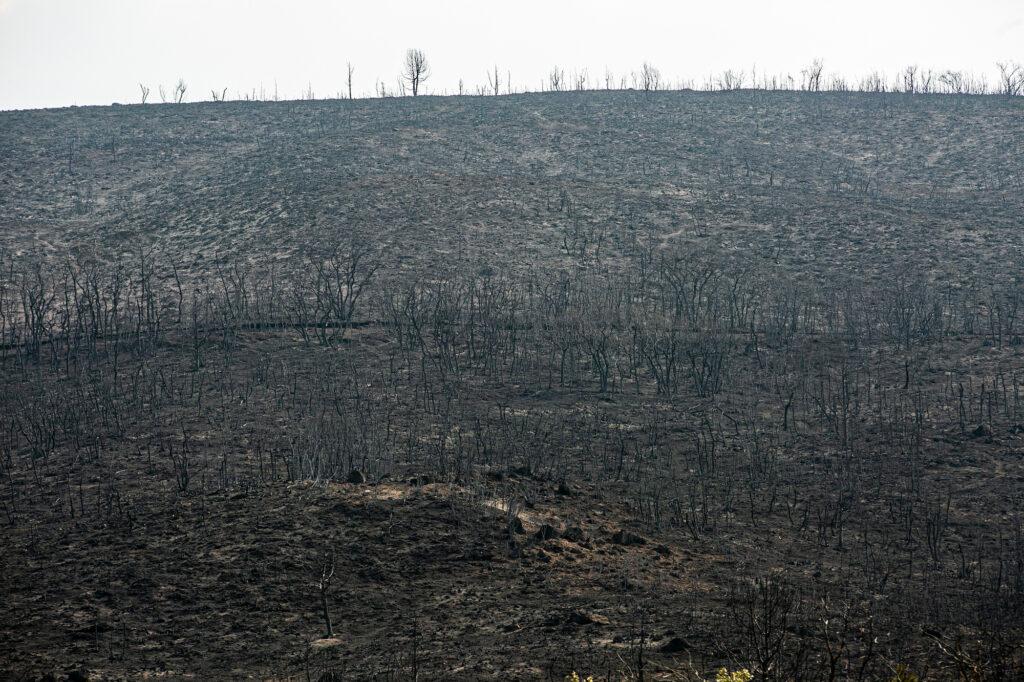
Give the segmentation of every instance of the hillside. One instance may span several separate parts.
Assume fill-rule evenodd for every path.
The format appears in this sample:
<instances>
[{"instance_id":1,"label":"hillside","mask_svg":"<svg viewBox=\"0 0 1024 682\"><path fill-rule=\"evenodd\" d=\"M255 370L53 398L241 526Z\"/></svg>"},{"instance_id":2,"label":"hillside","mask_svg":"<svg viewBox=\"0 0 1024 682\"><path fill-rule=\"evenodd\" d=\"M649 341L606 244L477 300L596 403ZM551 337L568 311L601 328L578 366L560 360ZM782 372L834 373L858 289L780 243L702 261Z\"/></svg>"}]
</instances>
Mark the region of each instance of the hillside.
<instances>
[{"instance_id":1,"label":"hillside","mask_svg":"<svg viewBox=\"0 0 1024 682\"><path fill-rule=\"evenodd\" d=\"M125 106L0 113L0 661L4 679L238 678L289 679L562 679L573 670L600 679L708 679L721 665L771 679L890 679L901 664L924 679L1007 680L1024 677L1024 280L1024 98L905 94L614 91L482 97Z\"/></svg>"}]
</instances>

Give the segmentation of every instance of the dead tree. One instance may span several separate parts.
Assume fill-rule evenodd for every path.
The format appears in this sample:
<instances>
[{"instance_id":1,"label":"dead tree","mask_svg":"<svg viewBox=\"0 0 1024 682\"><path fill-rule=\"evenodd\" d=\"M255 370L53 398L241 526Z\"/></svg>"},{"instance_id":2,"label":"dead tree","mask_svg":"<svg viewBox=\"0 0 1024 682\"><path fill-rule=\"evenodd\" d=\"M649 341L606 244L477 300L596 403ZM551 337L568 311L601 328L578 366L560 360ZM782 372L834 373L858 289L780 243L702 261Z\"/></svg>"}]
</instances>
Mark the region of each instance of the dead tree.
<instances>
[{"instance_id":1,"label":"dead tree","mask_svg":"<svg viewBox=\"0 0 1024 682\"><path fill-rule=\"evenodd\" d=\"M948 93L953 94L964 94L966 77L962 71L947 70L939 76L939 80L943 85Z\"/></svg>"},{"instance_id":2,"label":"dead tree","mask_svg":"<svg viewBox=\"0 0 1024 682\"><path fill-rule=\"evenodd\" d=\"M174 92L175 103L181 104L187 91L187 85L183 78L179 78L179 80L175 87Z\"/></svg>"},{"instance_id":3,"label":"dead tree","mask_svg":"<svg viewBox=\"0 0 1024 682\"><path fill-rule=\"evenodd\" d=\"M784 655L789 634L788 627L796 605L795 593L777 577L770 575L757 579L734 590L729 599L733 619L750 659L755 665L759 679L776 679L780 676L778 670Z\"/></svg>"},{"instance_id":4,"label":"dead tree","mask_svg":"<svg viewBox=\"0 0 1024 682\"><path fill-rule=\"evenodd\" d=\"M574 74L574 86L577 91L583 91L587 89L588 73L587 69L583 69L583 70Z\"/></svg>"},{"instance_id":5,"label":"dead tree","mask_svg":"<svg viewBox=\"0 0 1024 682\"><path fill-rule=\"evenodd\" d=\"M332 247L325 257L312 257L309 263L312 276L309 280L296 282L296 292L301 296L312 295L312 320L298 320L299 323L315 322L317 337L321 344L328 345L339 339L343 339L353 320L355 309L360 298L366 291L381 263L378 255L373 248L354 237L346 245ZM297 312L303 312L301 304L296 304Z\"/></svg>"},{"instance_id":6,"label":"dead tree","mask_svg":"<svg viewBox=\"0 0 1024 682\"><path fill-rule=\"evenodd\" d=\"M347 70L347 81L348 99L351 100L353 99L353 85L352 87L353 79L354 68L351 63L352 62L347 62L346 66Z\"/></svg>"},{"instance_id":7,"label":"dead tree","mask_svg":"<svg viewBox=\"0 0 1024 682\"><path fill-rule=\"evenodd\" d=\"M412 96L416 97L419 93L421 84L429 78L430 74L430 66L424 52L419 49L411 48L406 52L402 76L402 80L410 85Z\"/></svg>"},{"instance_id":8,"label":"dead tree","mask_svg":"<svg viewBox=\"0 0 1024 682\"><path fill-rule=\"evenodd\" d=\"M934 72L930 69L925 71L921 71L919 77L919 90L921 93L930 94L934 91Z\"/></svg>"},{"instance_id":9,"label":"dead tree","mask_svg":"<svg viewBox=\"0 0 1024 682\"><path fill-rule=\"evenodd\" d=\"M492 94L496 96L500 94L500 74L497 66L495 65L492 73L488 71L488 83Z\"/></svg>"},{"instance_id":10,"label":"dead tree","mask_svg":"<svg viewBox=\"0 0 1024 682\"><path fill-rule=\"evenodd\" d=\"M718 89L724 91L730 91L742 89L745 79L745 73L742 71L736 71L729 69L722 73L718 80Z\"/></svg>"},{"instance_id":11,"label":"dead tree","mask_svg":"<svg viewBox=\"0 0 1024 682\"><path fill-rule=\"evenodd\" d=\"M821 81L823 73L823 60L820 58L815 58L809 66L802 70L803 80L803 90L811 92L819 92L821 88Z\"/></svg>"},{"instance_id":12,"label":"dead tree","mask_svg":"<svg viewBox=\"0 0 1024 682\"><path fill-rule=\"evenodd\" d=\"M328 594L331 582L335 572L335 557L333 552L327 552L324 557L318 586L323 618L325 622L325 638L333 638L333 630L328 603Z\"/></svg>"},{"instance_id":13,"label":"dead tree","mask_svg":"<svg viewBox=\"0 0 1024 682\"><path fill-rule=\"evenodd\" d=\"M150 88L140 83L139 85L141 92L141 104L146 104L148 97L150 93Z\"/></svg>"},{"instance_id":14,"label":"dead tree","mask_svg":"<svg viewBox=\"0 0 1024 682\"><path fill-rule=\"evenodd\" d=\"M640 83L641 89L645 92L650 92L659 90L661 86L661 73L659 69L648 62L644 62L641 68L640 75Z\"/></svg>"},{"instance_id":15,"label":"dead tree","mask_svg":"<svg viewBox=\"0 0 1024 682\"><path fill-rule=\"evenodd\" d=\"M565 75L563 70L556 66L549 72L549 90L556 92L561 92L564 88Z\"/></svg>"},{"instance_id":16,"label":"dead tree","mask_svg":"<svg viewBox=\"0 0 1024 682\"><path fill-rule=\"evenodd\" d=\"M1000 62L996 64L1000 72L998 91L1000 94L1012 97L1021 95L1024 90L1024 67L1020 63L1012 62Z\"/></svg>"},{"instance_id":17,"label":"dead tree","mask_svg":"<svg viewBox=\"0 0 1024 682\"><path fill-rule=\"evenodd\" d=\"M917 76L918 72L918 65L912 65L905 68L902 74L904 92L911 94L918 92L918 80Z\"/></svg>"}]
</instances>

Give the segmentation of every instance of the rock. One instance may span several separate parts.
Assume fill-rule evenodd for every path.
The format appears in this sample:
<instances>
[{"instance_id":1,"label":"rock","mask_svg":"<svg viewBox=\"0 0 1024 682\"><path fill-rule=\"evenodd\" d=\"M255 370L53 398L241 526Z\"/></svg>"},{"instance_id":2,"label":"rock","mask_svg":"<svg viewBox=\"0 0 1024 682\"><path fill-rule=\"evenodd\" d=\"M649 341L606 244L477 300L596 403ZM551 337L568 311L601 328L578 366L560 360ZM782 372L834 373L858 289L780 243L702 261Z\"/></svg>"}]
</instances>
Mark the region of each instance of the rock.
<instances>
[{"instance_id":1,"label":"rock","mask_svg":"<svg viewBox=\"0 0 1024 682\"><path fill-rule=\"evenodd\" d=\"M516 515L509 523L511 529L513 533L517 534L521 534L525 533L525 529L522 520Z\"/></svg>"},{"instance_id":2,"label":"rock","mask_svg":"<svg viewBox=\"0 0 1024 682\"><path fill-rule=\"evenodd\" d=\"M612 536L612 541L617 544L629 546L643 545L646 544L646 539L637 534L625 529L621 529Z\"/></svg>"},{"instance_id":3,"label":"rock","mask_svg":"<svg viewBox=\"0 0 1024 682\"><path fill-rule=\"evenodd\" d=\"M658 544L654 549L655 552L662 556L670 556L672 553L671 549L665 544Z\"/></svg>"},{"instance_id":4,"label":"rock","mask_svg":"<svg viewBox=\"0 0 1024 682\"><path fill-rule=\"evenodd\" d=\"M343 641L339 638L335 637L323 638L311 642L310 647L312 650L317 651L335 648L342 645Z\"/></svg>"},{"instance_id":5,"label":"rock","mask_svg":"<svg viewBox=\"0 0 1024 682\"><path fill-rule=\"evenodd\" d=\"M608 618L602 615L583 610L576 610L571 613L569 617L569 622L576 625L590 625L594 624L601 625L608 625L610 622Z\"/></svg>"},{"instance_id":6,"label":"rock","mask_svg":"<svg viewBox=\"0 0 1024 682\"><path fill-rule=\"evenodd\" d=\"M690 644L680 637L674 637L660 647L659 652L666 654L672 654L684 652L690 648Z\"/></svg>"},{"instance_id":7,"label":"rock","mask_svg":"<svg viewBox=\"0 0 1024 682\"><path fill-rule=\"evenodd\" d=\"M581 527L577 526L570 526L563 531L562 538L572 542L579 543L585 542L587 539L587 535Z\"/></svg>"},{"instance_id":8,"label":"rock","mask_svg":"<svg viewBox=\"0 0 1024 682\"><path fill-rule=\"evenodd\" d=\"M979 426L971 432L971 438L981 438L990 437L992 434L992 430L987 426L983 424L979 424Z\"/></svg>"},{"instance_id":9,"label":"rock","mask_svg":"<svg viewBox=\"0 0 1024 682\"><path fill-rule=\"evenodd\" d=\"M560 538L561 534L558 529L548 524L543 524L536 533L535 536L538 540L543 541Z\"/></svg>"},{"instance_id":10,"label":"rock","mask_svg":"<svg viewBox=\"0 0 1024 682\"><path fill-rule=\"evenodd\" d=\"M573 490L565 480L560 481L557 489L556 494L562 496L569 496L573 495Z\"/></svg>"},{"instance_id":11,"label":"rock","mask_svg":"<svg viewBox=\"0 0 1024 682\"><path fill-rule=\"evenodd\" d=\"M347 483L359 485L366 483L366 479L365 475L361 471L357 469L353 469L349 474L347 478Z\"/></svg>"}]
</instances>

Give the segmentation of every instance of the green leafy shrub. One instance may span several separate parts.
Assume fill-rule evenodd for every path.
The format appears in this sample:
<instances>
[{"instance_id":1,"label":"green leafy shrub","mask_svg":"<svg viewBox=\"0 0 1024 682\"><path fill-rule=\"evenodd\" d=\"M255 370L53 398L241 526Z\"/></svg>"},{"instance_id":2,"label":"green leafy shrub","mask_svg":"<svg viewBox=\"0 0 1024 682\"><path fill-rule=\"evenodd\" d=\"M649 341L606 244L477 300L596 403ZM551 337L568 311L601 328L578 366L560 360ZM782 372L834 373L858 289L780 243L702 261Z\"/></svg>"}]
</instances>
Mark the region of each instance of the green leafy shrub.
<instances>
[{"instance_id":1,"label":"green leafy shrub","mask_svg":"<svg viewBox=\"0 0 1024 682\"><path fill-rule=\"evenodd\" d=\"M586 678L581 678L575 671L565 677L565 682L594 682L594 679L591 675Z\"/></svg>"}]
</instances>

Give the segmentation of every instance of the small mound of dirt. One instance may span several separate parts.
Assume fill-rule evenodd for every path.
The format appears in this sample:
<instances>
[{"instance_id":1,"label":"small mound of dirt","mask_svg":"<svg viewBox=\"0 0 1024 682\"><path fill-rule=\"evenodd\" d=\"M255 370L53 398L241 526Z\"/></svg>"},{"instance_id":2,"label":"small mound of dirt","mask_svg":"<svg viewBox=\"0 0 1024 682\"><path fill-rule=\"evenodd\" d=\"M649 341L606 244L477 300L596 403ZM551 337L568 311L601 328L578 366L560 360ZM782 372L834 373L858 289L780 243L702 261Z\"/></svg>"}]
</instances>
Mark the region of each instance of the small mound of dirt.
<instances>
[{"instance_id":1,"label":"small mound of dirt","mask_svg":"<svg viewBox=\"0 0 1024 682\"><path fill-rule=\"evenodd\" d=\"M680 637L674 637L659 648L659 652L666 654L674 654L683 652L690 649L690 644Z\"/></svg>"},{"instance_id":2,"label":"small mound of dirt","mask_svg":"<svg viewBox=\"0 0 1024 682\"><path fill-rule=\"evenodd\" d=\"M628 546L636 546L646 544L646 540L644 537L625 529L621 529L612 536L612 541L617 544Z\"/></svg>"},{"instance_id":3,"label":"small mound of dirt","mask_svg":"<svg viewBox=\"0 0 1024 682\"><path fill-rule=\"evenodd\" d=\"M562 538L572 542L579 543L587 541L588 537L585 531L580 526L568 526L562 534Z\"/></svg>"},{"instance_id":4,"label":"small mound of dirt","mask_svg":"<svg viewBox=\"0 0 1024 682\"><path fill-rule=\"evenodd\" d=\"M540 541L544 541L561 538L561 532L553 526L549 524L543 524L534 536Z\"/></svg>"},{"instance_id":5,"label":"small mound of dirt","mask_svg":"<svg viewBox=\"0 0 1024 682\"><path fill-rule=\"evenodd\" d=\"M569 622L576 625L607 625L611 622L607 617L593 612L582 610L576 610L571 613L569 617Z\"/></svg>"}]
</instances>

